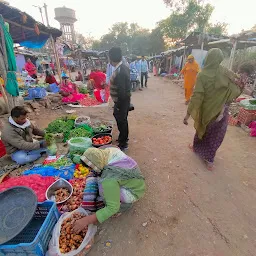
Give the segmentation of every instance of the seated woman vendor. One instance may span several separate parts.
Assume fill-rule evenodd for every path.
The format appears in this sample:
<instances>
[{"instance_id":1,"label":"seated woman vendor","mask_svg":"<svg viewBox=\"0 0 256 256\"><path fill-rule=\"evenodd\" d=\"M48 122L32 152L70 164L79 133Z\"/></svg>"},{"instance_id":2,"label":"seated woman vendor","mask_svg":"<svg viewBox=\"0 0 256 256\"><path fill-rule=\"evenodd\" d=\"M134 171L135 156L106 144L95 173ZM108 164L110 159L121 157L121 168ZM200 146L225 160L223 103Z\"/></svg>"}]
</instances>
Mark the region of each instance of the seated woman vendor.
<instances>
[{"instance_id":1,"label":"seated woman vendor","mask_svg":"<svg viewBox=\"0 0 256 256\"><path fill-rule=\"evenodd\" d=\"M106 74L98 70L93 70L95 71L92 71L89 77L89 82L88 80L87 88L90 90L99 89L97 90L105 89L106 83Z\"/></svg>"},{"instance_id":2,"label":"seated woman vendor","mask_svg":"<svg viewBox=\"0 0 256 256\"><path fill-rule=\"evenodd\" d=\"M40 158L42 153L46 152L46 142L42 140L43 141L34 141L31 135L35 135L43 137L45 132L36 128L31 123L27 118L27 112L25 108L20 106L16 106L11 111L11 115L9 118L8 122L4 127L2 134L2 140L6 148L7 154L11 155L12 160L21 165L32 162Z\"/></svg>"},{"instance_id":3,"label":"seated woman vendor","mask_svg":"<svg viewBox=\"0 0 256 256\"><path fill-rule=\"evenodd\" d=\"M64 73L62 75L62 82L60 85L60 94L63 96L62 101L62 102L69 103L75 103L79 101L84 99L85 97L85 95L84 94L80 94L78 90L77 86L70 81L68 76Z\"/></svg>"},{"instance_id":4,"label":"seated woman vendor","mask_svg":"<svg viewBox=\"0 0 256 256\"><path fill-rule=\"evenodd\" d=\"M98 175L99 194L103 199L105 207L97 211L93 215L87 216L75 222L74 231L78 232L84 229L90 224L102 223L112 216L131 208L132 204L141 198L145 192L145 181L136 162L125 154L119 148L109 147L104 149L90 148L86 150L81 159L84 163L92 168Z\"/></svg>"},{"instance_id":5,"label":"seated woman vendor","mask_svg":"<svg viewBox=\"0 0 256 256\"><path fill-rule=\"evenodd\" d=\"M56 83L54 84L58 85L58 83L55 78L54 75L53 75L48 71L44 72L46 73L45 83L52 84Z\"/></svg>"}]
</instances>

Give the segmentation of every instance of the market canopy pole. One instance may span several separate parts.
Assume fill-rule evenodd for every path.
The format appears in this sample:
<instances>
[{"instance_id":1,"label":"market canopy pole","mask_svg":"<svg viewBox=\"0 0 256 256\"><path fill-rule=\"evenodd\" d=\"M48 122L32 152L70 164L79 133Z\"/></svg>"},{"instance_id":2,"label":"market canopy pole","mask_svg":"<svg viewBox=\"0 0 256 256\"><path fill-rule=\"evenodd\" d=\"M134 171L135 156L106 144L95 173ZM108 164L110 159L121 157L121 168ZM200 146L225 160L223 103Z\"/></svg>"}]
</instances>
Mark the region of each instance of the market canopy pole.
<instances>
[{"instance_id":1,"label":"market canopy pole","mask_svg":"<svg viewBox=\"0 0 256 256\"><path fill-rule=\"evenodd\" d=\"M54 55L57 68L57 72L60 80L60 82L62 82L61 75L61 71L59 59L55 44L55 42L51 34L50 36L50 40ZM50 27L49 22L48 14L47 5L44 3L45 14L46 18L47 26Z\"/></svg>"}]
</instances>

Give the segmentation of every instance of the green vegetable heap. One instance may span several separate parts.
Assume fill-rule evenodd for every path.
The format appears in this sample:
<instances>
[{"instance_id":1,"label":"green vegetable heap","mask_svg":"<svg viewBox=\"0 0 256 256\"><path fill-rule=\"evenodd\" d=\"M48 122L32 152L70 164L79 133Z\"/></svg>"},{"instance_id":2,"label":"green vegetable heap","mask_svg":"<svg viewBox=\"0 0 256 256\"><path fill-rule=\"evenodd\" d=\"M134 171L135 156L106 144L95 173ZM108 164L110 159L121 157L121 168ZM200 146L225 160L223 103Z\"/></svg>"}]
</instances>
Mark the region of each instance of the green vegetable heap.
<instances>
[{"instance_id":1,"label":"green vegetable heap","mask_svg":"<svg viewBox=\"0 0 256 256\"><path fill-rule=\"evenodd\" d=\"M69 135L69 139L77 137L87 137L91 138L92 136L92 132L91 132L86 129L82 127L77 127L79 128L75 128L75 129L70 131Z\"/></svg>"}]
</instances>

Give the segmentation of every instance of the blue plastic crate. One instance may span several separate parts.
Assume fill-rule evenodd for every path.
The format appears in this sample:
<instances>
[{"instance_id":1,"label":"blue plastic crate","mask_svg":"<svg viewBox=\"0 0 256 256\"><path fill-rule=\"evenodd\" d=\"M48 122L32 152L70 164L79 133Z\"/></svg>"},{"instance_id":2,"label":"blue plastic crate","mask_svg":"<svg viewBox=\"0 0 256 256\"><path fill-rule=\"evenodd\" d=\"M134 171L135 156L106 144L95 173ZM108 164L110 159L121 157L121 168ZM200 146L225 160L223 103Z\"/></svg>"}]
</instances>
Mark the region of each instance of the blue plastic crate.
<instances>
[{"instance_id":1,"label":"blue plastic crate","mask_svg":"<svg viewBox=\"0 0 256 256\"><path fill-rule=\"evenodd\" d=\"M53 229L58 220L60 216L55 203L47 201L43 203L38 203L37 209L32 220L22 232L10 241L4 244L5 245L0 245L0 256L30 256L34 255L39 256L44 256L47 250L49 242L50 241Z\"/></svg>"}]
</instances>

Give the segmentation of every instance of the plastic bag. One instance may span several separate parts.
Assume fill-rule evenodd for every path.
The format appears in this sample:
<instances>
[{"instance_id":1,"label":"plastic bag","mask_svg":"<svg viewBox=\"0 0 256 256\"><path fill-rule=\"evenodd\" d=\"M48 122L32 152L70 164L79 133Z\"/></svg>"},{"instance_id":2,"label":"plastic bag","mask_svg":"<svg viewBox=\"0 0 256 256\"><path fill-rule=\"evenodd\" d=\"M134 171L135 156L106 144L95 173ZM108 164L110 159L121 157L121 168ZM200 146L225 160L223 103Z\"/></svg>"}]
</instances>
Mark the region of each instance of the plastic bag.
<instances>
[{"instance_id":1,"label":"plastic bag","mask_svg":"<svg viewBox=\"0 0 256 256\"><path fill-rule=\"evenodd\" d=\"M38 174L42 176L48 176L59 177L68 180L73 178L75 169L75 165L73 163L72 165L59 168L60 169L57 169L51 166L42 166L33 168L29 170L27 170L22 174L25 175Z\"/></svg>"},{"instance_id":2,"label":"plastic bag","mask_svg":"<svg viewBox=\"0 0 256 256\"><path fill-rule=\"evenodd\" d=\"M75 122L75 126L77 127L84 124L86 125L90 125L91 123L90 117L86 116L78 116L80 117L76 118Z\"/></svg>"},{"instance_id":3,"label":"plastic bag","mask_svg":"<svg viewBox=\"0 0 256 256\"><path fill-rule=\"evenodd\" d=\"M82 153L88 149L90 147L92 147L92 142L90 138L82 137L76 137L78 138L73 138L68 141L69 149L69 151L70 153L75 152L82 152Z\"/></svg>"},{"instance_id":4,"label":"plastic bag","mask_svg":"<svg viewBox=\"0 0 256 256\"><path fill-rule=\"evenodd\" d=\"M97 231L97 227L95 225L91 224L88 226L88 230L85 237L84 238L82 243L77 250L73 250L73 251L64 254L60 252L59 247L59 241L61 226L62 224L65 219L70 217L75 213L81 213L87 216L89 215L87 211L82 208L78 208L78 209L72 212L64 213L60 218L55 226L52 234L52 238L50 241L48 249L46 256L80 256L85 255L90 251L92 244L94 240L94 237Z\"/></svg>"}]
</instances>

